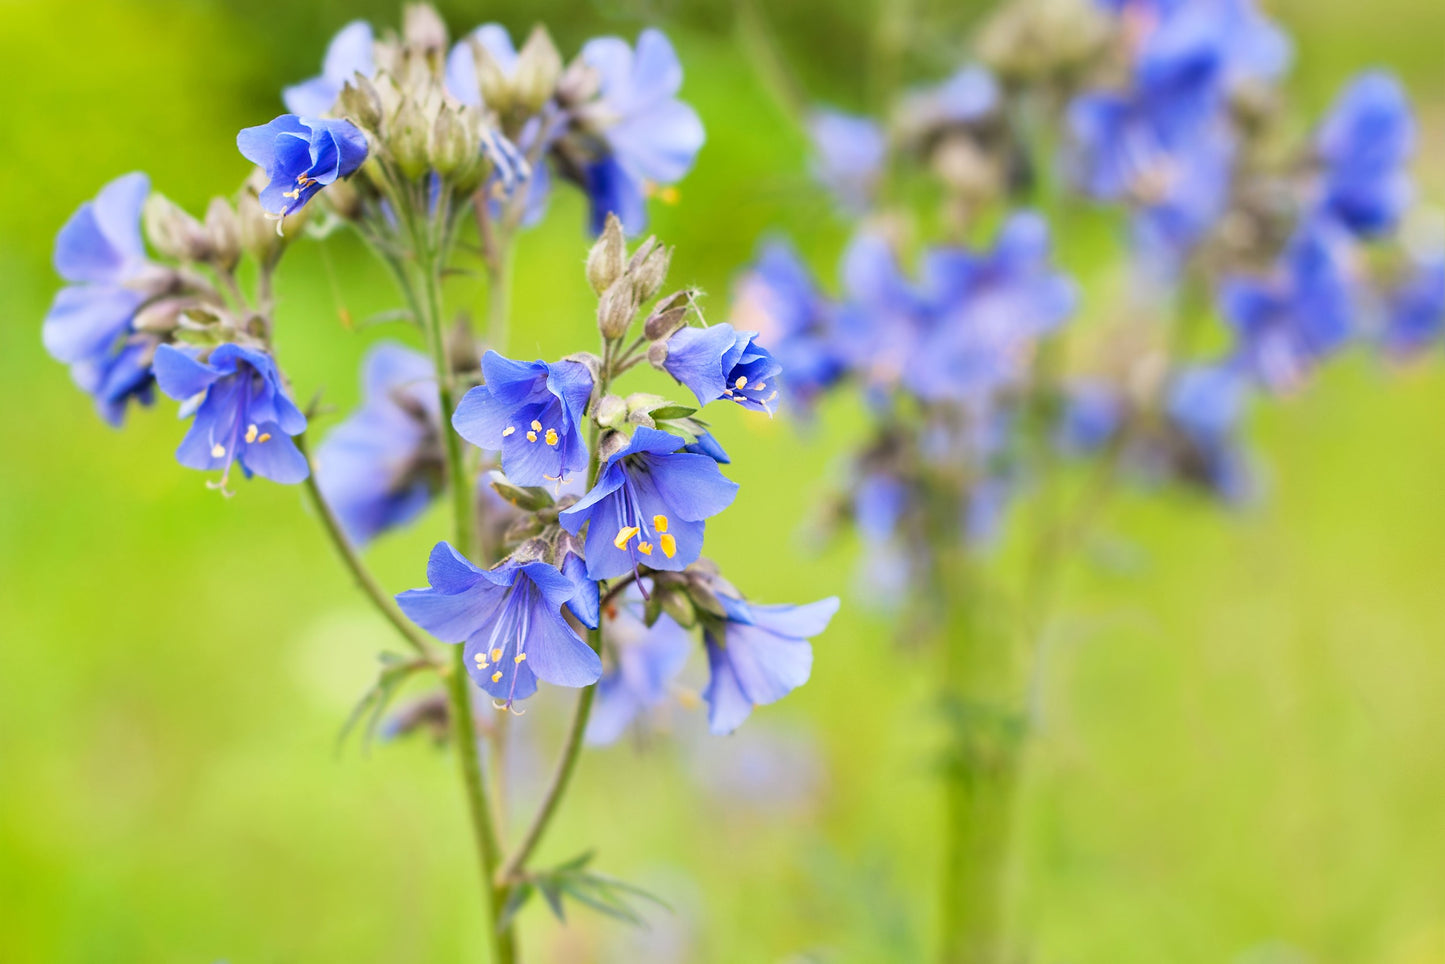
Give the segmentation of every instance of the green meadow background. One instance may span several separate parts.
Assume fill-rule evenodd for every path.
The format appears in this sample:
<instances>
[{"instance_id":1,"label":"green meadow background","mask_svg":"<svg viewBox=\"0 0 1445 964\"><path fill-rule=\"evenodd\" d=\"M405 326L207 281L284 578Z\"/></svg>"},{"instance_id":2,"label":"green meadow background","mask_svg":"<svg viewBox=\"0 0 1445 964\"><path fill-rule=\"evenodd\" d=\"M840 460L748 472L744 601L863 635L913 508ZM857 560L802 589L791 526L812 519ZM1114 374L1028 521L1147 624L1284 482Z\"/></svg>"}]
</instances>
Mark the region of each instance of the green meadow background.
<instances>
[{"instance_id":1,"label":"green meadow background","mask_svg":"<svg viewBox=\"0 0 1445 964\"><path fill-rule=\"evenodd\" d=\"M246 176L233 134L280 112L279 87L315 73L330 33L353 16L396 24L390 3L305 0L0 0L0 386L0 962L311 962L480 960L477 878L452 766L426 739L337 749L338 728L393 638L346 581L298 489L250 482L227 501L171 458L183 429L166 400L111 431L40 346L40 322L58 283L49 266L53 233L106 180L135 168L192 211ZM1086 559L1066 570L1038 681L1038 725L1018 824L1017 925L1037 963L1435 964L1445 957L1445 366L1441 353L1399 372L1359 353L1335 365L1302 397L1259 405L1251 426L1268 485L1263 504L1233 516L1186 496L1133 494L1110 508ZM926 661L894 644L894 623L861 600L853 542L816 547L804 536L851 437L853 409L838 401L811 431L729 410L715 419L742 488L735 507L709 526L709 550L744 591L769 602L844 597L808 685L725 740L706 738L696 712L676 710L667 736L589 753L542 859L555 862L595 847L597 866L667 897L640 932L577 909L561 929L536 905L522 912L523 945L533 961L918 961L932 944L936 722ZM654 208L654 230L677 248L672 280L704 287L713 318L725 317L730 280L766 230L788 230L828 275L846 236L805 180L801 140L751 71L727 3L545 2L447 5L453 29L496 18L517 32L545 20L569 57L587 36L663 25L678 45L709 140L675 207ZM1280 0L1269 5L1298 39L1290 96L1312 116L1353 70L1389 63L1408 81L1423 121L1420 175L1433 202L1445 200L1445 8L1428 0ZM393 296L350 239L296 245L280 279L279 341L299 394L353 404L361 354L387 330L347 331L337 304L357 319L393 306ZM548 221L521 241L510 352L548 358L592 343L580 199L559 189ZM868 6L808 0L768 11L811 94L841 106L860 105L875 16ZM911 77L942 75L985 5L921 0L902 13ZM516 725L512 786L523 804L537 791L570 703L542 695ZM414 530L381 540L370 558L388 588L422 584L425 551L446 529L439 509ZM1097 225L1063 244L1068 267L1094 279L1117 238ZM475 283L452 288L453 308L480 303Z\"/></svg>"}]
</instances>

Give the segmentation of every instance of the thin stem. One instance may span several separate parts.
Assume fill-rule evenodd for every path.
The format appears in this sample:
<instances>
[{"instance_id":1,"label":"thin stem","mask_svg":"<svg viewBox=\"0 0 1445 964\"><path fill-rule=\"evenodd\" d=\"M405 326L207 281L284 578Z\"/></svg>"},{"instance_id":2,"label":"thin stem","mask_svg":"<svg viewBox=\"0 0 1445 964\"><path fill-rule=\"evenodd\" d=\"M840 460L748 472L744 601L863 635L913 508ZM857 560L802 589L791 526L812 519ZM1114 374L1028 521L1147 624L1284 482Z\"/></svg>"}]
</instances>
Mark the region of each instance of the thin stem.
<instances>
[{"instance_id":1,"label":"thin stem","mask_svg":"<svg viewBox=\"0 0 1445 964\"><path fill-rule=\"evenodd\" d=\"M393 597L382 587L350 544L336 515L322 493L316 480L316 472L304 433L295 437L294 441L308 461L310 468L305 484L326 532L345 566L352 575L363 592L378 610L399 632L411 648L430 661L434 660L431 645L426 638L404 615L396 605Z\"/></svg>"}]
</instances>

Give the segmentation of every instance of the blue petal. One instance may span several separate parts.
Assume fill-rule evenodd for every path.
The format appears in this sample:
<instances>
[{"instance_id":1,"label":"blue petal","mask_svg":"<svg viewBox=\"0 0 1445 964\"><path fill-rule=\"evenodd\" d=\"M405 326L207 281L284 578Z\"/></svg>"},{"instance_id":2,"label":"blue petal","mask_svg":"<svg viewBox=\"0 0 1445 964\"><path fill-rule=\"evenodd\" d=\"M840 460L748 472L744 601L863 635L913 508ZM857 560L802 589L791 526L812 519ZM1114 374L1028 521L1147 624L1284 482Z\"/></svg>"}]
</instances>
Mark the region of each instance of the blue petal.
<instances>
[{"instance_id":1,"label":"blue petal","mask_svg":"<svg viewBox=\"0 0 1445 964\"><path fill-rule=\"evenodd\" d=\"M701 521L719 513L732 504L739 486L721 474L715 461L705 456L678 453L672 455L647 457L649 470L648 478L670 510L669 515L686 521Z\"/></svg>"},{"instance_id":2,"label":"blue petal","mask_svg":"<svg viewBox=\"0 0 1445 964\"><path fill-rule=\"evenodd\" d=\"M709 706L709 728L712 733L720 735L731 733L750 715L753 705L744 692L723 649L708 636L706 648L710 670L710 679L703 695Z\"/></svg>"},{"instance_id":3,"label":"blue petal","mask_svg":"<svg viewBox=\"0 0 1445 964\"><path fill-rule=\"evenodd\" d=\"M212 365L201 362L189 352L171 345L161 345L156 349L153 364L157 384L166 395L177 400L184 401L206 390L226 373Z\"/></svg>"},{"instance_id":4,"label":"blue petal","mask_svg":"<svg viewBox=\"0 0 1445 964\"><path fill-rule=\"evenodd\" d=\"M600 624L600 591L598 583L587 577L585 560L577 554L569 553L564 560L561 572L573 583L574 593L567 601L567 607L582 624L591 629L596 629Z\"/></svg>"},{"instance_id":5,"label":"blue petal","mask_svg":"<svg viewBox=\"0 0 1445 964\"><path fill-rule=\"evenodd\" d=\"M720 324L705 328L685 327L675 332L668 340L664 367L677 381L692 391L702 406L721 397L727 386L725 379L727 372L723 366L723 357L738 342L738 335L730 325Z\"/></svg>"},{"instance_id":6,"label":"blue petal","mask_svg":"<svg viewBox=\"0 0 1445 964\"><path fill-rule=\"evenodd\" d=\"M559 686L580 687L593 684L601 677L602 667L599 655L582 641L555 609L535 612L525 646L526 663L540 679Z\"/></svg>"},{"instance_id":7,"label":"blue petal","mask_svg":"<svg viewBox=\"0 0 1445 964\"><path fill-rule=\"evenodd\" d=\"M463 556L449 542L443 541L436 544L429 555L427 570L427 579L432 588L442 593L455 594L469 591L483 581L483 571Z\"/></svg>"},{"instance_id":8,"label":"blue petal","mask_svg":"<svg viewBox=\"0 0 1445 964\"><path fill-rule=\"evenodd\" d=\"M110 351L118 339L128 328L132 317L145 298L141 293L121 286L92 284L68 286L58 292L43 322L42 339L48 352L57 360L68 363L79 362Z\"/></svg>"},{"instance_id":9,"label":"blue petal","mask_svg":"<svg viewBox=\"0 0 1445 964\"><path fill-rule=\"evenodd\" d=\"M258 426L259 434L269 434L270 438L263 442L245 443L238 458L244 468L271 481L281 484L296 484L302 482L309 474L309 464L289 435L285 434L281 427L271 423L262 423Z\"/></svg>"}]
</instances>

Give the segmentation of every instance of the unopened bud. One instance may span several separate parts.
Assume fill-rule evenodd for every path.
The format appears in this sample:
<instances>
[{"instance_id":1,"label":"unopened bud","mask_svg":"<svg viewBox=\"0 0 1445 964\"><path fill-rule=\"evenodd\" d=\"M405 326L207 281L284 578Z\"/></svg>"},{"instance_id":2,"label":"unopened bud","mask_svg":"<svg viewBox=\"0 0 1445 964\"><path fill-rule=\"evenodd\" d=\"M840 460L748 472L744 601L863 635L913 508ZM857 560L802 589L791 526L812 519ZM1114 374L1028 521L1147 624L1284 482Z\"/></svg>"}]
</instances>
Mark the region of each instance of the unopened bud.
<instances>
[{"instance_id":1,"label":"unopened bud","mask_svg":"<svg viewBox=\"0 0 1445 964\"><path fill-rule=\"evenodd\" d=\"M694 297L694 291L684 289L666 298L656 305L644 323L644 336L651 341L665 339L684 325Z\"/></svg>"},{"instance_id":2,"label":"unopened bud","mask_svg":"<svg viewBox=\"0 0 1445 964\"><path fill-rule=\"evenodd\" d=\"M658 340L651 343L648 348L647 355L648 361L654 368L661 369L664 367L668 354L668 346L666 340Z\"/></svg>"},{"instance_id":3,"label":"unopened bud","mask_svg":"<svg viewBox=\"0 0 1445 964\"><path fill-rule=\"evenodd\" d=\"M656 428L656 422L649 412L638 410L636 411L629 411L626 419L627 423L636 426L641 426L651 428Z\"/></svg>"},{"instance_id":4,"label":"unopened bud","mask_svg":"<svg viewBox=\"0 0 1445 964\"><path fill-rule=\"evenodd\" d=\"M666 279L670 264L672 249L659 246L651 250L645 258L639 262L636 257L628 269L633 279L636 298L639 304L648 301L660 291Z\"/></svg>"},{"instance_id":5,"label":"unopened bud","mask_svg":"<svg viewBox=\"0 0 1445 964\"><path fill-rule=\"evenodd\" d=\"M596 294L602 295L623 272L626 257L625 242L620 221L615 214L609 214L603 231L590 250L586 267L588 281Z\"/></svg>"},{"instance_id":6,"label":"unopened bud","mask_svg":"<svg viewBox=\"0 0 1445 964\"><path fill-rule=\"evenodd\" d=\"M489 484L498 495L517 508L530 512L552 505L554 501L551 493L546 488L516 486L505 479L501 472L489 472Z\"/></svg>"},{"instance_id":7,"label":"unopened bud","mask_svg":"<svg viewBox=\"0 0 1445 964\"><path fill-rule=\"evenodd\" d=\"M207 237L211 248L213 261L221 270L229 272L234 269L239 260L241 251L240 228L237 215L228 202L218 197L212 199L207 208L204 225Z\"/></svg>"},{"instance_id":8,"label":"unopened bud","mask_svg":"<svg viewBox=\"0 0 1445 964\"><path fill-rule=\"evenodd\" d=\"M376 87L370 80L358 73L353 75L343 87L338 100L338 106L342 117L350 121L363 129L379 133L381 129L383 114L383 107L380 94Z\"/></svg>"},{"instance_id":9,"label":"unopened bud","mask_svg":"<svg viewBox=\"0 0 1445 964\"><path fill-rule=\"evenodd\" d=\"M503 69L489 49L473 35L468 42L474 58L479 92L484 104L500 114L504 114L510 110L513 104L513 90L512 85Z\"/></svg>"},{"instance_id":10,"label":"unopened bud","mask_svg":"<svg viewBox=\"0 0 1445 964\"><path fill-rule=\"evenodd\" d=\"M444 22L434 7L427 3L406 4L403 13L403 38L408 45L429 53L444 53L448 46L448 33Z\"/></svg>"},{"instance_id":11,"label":"unopened bud","mask_svg":"<svg viewBox=\"0 0 1445 964\"><path fill-rule=\"evenodd\" d=\"M561 56L546 29L538 24L533 30L518 55L512 82L513 92L517 106L531 114L537 113L554 95L563 66Z\"/></svg>"},{"instance_id":12,"label":"unopened bud","mask_svg":"<svg viewBox=\"0 0 1445 964\"><path fill-rule=\"evenodd\" d=\"M597 317L599 329L605 339L614 340L624 336L631 324L637 310L632 279L625 276L616 280L601 296L598 307Z\"/></svg>"},{"instance_id":13,"label":"unopened bud","mask_svg":"<svg viewBox=\"0 0 1445 964\"><path fill-rule=\"evenodd\" d=\"M199 221L159 193L152 193L146 200L143 211L145 234L153 247L164 256L182 261L207 261L211 255L211 246L207 232Z\"/></svg>"},{"instance_id":14,"label":"unopened bud","mask_svg":"<svg viewBox=\"0 0 1445 964\"><path fill-rule=\"evenodd\" d=\"M438 113L432 128L429 149L431 165L442 177L448 177L470 162L476 151L475 144L469 143L464 125L454 110L444 107Z\"/></svg>"},{"instance_id":15,"label":"unopened bud","mask_svg":"<svg viewBox=\"0 0 1445 964\"><path fill-rule=\"evenodd\" d=\"M598 448L599 456L604 462L608 461L628 447L630 440L625 433L614 431L608 431L603 435Z\"/></svg>"},{"instance_id":16,"label":"unopened bud","mask_svg":"<svg viewBox=\"0 0 1445 964\"><path fill-rule=\"evenodd\" d=\"M357 183L350 178L344 178L336 181L320 195L328 209L344 220L355 220L360 216L362 207L362 196Z\"/></svg>"},{"instance_id":17,"label":"unopened bud","mask_svg":"<svg viewBox=\"0 0 1445 964\"><path fill-rule=\"evenodd\" d=\"M658 593L662 611L684 628L690 628L695 625L697 616L696 610L692 602L682 589L675 587L668 587Z\"/></svg>"},{"instance_id":18,"label":"unopened bud","mask_svg":"<svg viewBox=\"0 0 1445 964\"><path fill-rule=\"evenodd\" d=\"M428 168L430 132L423 109L415 100L408 98L401 106L390 141L391 152L402 172L407 178L415 180L425 174Z\"/></svg>"},{"instance_id":19,"label":"unopened bud","mask_svg":"<svg viewBox=\"0 0 1445 964\"><path fill-rule=\"evenodd\" d=\"M168 333L180 326L182 313L194 304L194 300L188 296L156 299L135 313L132 325L138 331L160 333Z\"/></svg>"},{"instance_id":20,"label":"unopened bud","mask_svg":"<svg viewBox=\"0 0 1445 964\"><path fill-rule=\"evenodd\" d=\"M624 423L628 413L628 406L624 399L614 394L605 395L598 403L594 413L595 420L605 428L620 428Z\"/></svg>"}]
</instances>

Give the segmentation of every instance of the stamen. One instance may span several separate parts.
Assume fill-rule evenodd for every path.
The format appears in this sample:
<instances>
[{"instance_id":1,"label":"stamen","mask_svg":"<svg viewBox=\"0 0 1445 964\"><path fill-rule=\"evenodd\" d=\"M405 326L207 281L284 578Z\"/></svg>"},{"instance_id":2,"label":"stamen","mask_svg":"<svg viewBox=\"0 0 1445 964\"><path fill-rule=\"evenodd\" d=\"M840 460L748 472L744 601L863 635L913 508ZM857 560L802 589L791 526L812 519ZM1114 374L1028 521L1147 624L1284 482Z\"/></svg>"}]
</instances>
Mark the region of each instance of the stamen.
<instances>
[{"instance_id":1,"label":"stamen","mask_svg":"<svg viewBox=\"0 0 1445 964\"><path fill-rule=\"evenodd\" d=\"M739 375L735 382L734 385L735 389L741 390L747 387L748 381L746 375Z\"/></svg>"},{"instance_id":2,"label":"stamen","mask_svg":"<svg viewBox=\"0 0 1445 964\"><path fill-rule=\"evenodd\" d=\"M526 658L526 653L522 652L517 654L514 658L514 663L521 664Z\"/></svg>"},{"instance_id":3,"label":"stamen","mask_svg":"<svg viewBox=\"0 0 1445 964\"><path fill-rule=\"evenodd\" d=\"M268 441L272 437L270 433L261 433L257 439L257 443L263 443Z\"/></svg>"},{"instance_id":4,"label":"stamen","mask_svg":"<svg viewBox=\"0 0 1445 964\"><path fill-rule=\"evenodd\" d=\"M546 430L545 439L546 444L550 446L556 446L559 441L559 436L555 429L550 428Z\"/></svg>"},{"instance_id":5,"label":"stamen","mask_svg":"<svg viewBox=\"0 0 1445 964\"><path fill-rule=\"evenodd\" d=\"M258 427L254 424L250 424L244 436L246 443L251 444L256 442L258 434Z\"/></svg>"},{"instance_id":6,"label":"stamen","mask_svg":"<svg viewBox=\"0 0 1445 964\"><path fill-rule=\"evenodd\" d=\"M485 653L478 653L473 657L479 669L485 669L489 664Z\"/></svg>"},{"instance_id":7,"label":"stamen","mask_svg":"<svg viewBox=\"0 0 1445 964\"><path fill-rule=\"evenodd\" d=\"M620 550L625 549L629 541L640 533L640 527L636 526L626 526L620 528L614 539L614 546Z\"/></svg>"},{"instance_id":8,"label":"stamen","mask_svg":"<svg viewBox=\"0 0 1445 964\"><path fill-rule=\"evenodd\" d=\"M639 541L637 547L638 551L644 555L651 556L653 549L653 545L649 542Z\"/></svg>"},{"instance_id":9,"label":"stamen","mask_svg":"<svg viewBox=\"0 0 1445 964\"><path fill-rule=\"evenodd\" d=\"M542 425L539 420L533 419L530 424L530 428L534 431L542 431Z\"/></svg>"},{"instance_id":10,"label":"stamen","mask_svg":"<svg viewBox=\"0 0 1445 964\"><path fill-rule=\"evenodd\" d=\"M765 389L766 387L765 383L760 382L753 386L754 390L761 391Z\"/></svg>"},{"instance_id":11,"label":"stamen","mask_svg":"<svg viewBox=\"0 0 1445 964\"><path fill-rule=\"evenodd\" d=\"M509 437L516 432L516 426L509 426L503 431L502 436L504 438Z\"/></svg>"},{"instance_id":12,"label":"stamen","mask_svg":"<svg viewBox=\"0 0 1445 964\"><path fill-rule=\"evenodd\" d=\"M213 445L211 452L212 458L220 458L225 456L226 450L224 446L219 443Z\"/></svg>"},{"instance_id":13,"label":"stamen","mask_svg":"<svg viewBox=\"0 0 1445 964\"><path fill-rule=\"evenodd\" d=\"M493 648L490 652L491 661L499 661L503 653L502 648Z\"/></svg>"},{"instance_id":14,"label":"stamen","mask_svg":"<svg viewBox=\"0 0 1445 964\"><path fill-rule=\"evenodd\" d=\"M669 521L667 516L662 514L657 514L653 516L653 528L658 533L664 533L668 532L669 526Z\"/></svg>"},{"instance_id":15,"label":"stamen","mask_svg":"<svg viewBox=\"0 0 1445 964\"><path fill-rule=\"evenodd\" d=\"M677 550L675 537L670 534L664 533L659 536L659 545L666 557L670 559L676 555Z\"/></svg>"},{"instance_id":16,"label":"stamen","mask_svg":"<svg viewBox=\"0 0 1445 964\"><path fill-rule=\"evenodd\" d=\"M496 671L491 677L491 681L495 683L499 681L503 675L501 671Z\"/></svg>"},{"instance_id":17,"label":"stamen","mask_svg":"<svg viewBox=\"0 0 1445 964\"><path fill-rule=\"evenodd\" d=\"M528 431L526 435L527 441L535 443L538 437L536 431Z\"/></svg>"}]
</instances>

